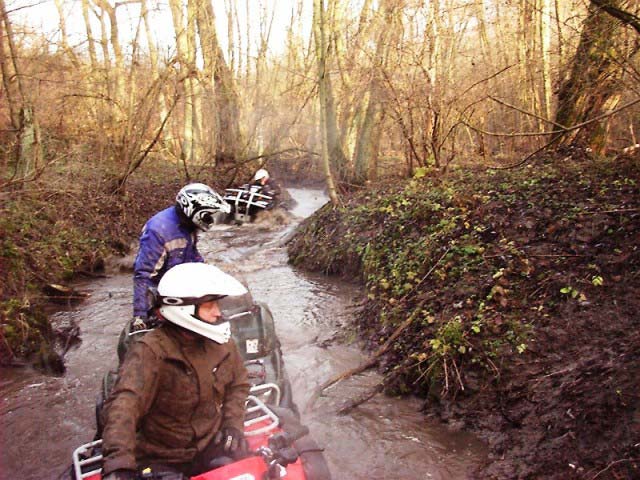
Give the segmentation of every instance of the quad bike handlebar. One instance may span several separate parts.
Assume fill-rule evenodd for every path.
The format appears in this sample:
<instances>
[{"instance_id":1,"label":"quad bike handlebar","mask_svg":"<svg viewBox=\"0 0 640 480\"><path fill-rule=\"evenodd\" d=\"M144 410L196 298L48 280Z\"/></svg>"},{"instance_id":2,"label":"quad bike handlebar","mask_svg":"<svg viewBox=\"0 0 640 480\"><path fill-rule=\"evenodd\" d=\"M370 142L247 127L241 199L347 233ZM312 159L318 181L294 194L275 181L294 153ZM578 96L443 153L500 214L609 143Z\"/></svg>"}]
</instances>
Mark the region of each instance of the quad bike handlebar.
<instances>
[{"instance_id":1,"label":"quad bike handlebar","mask_svg":"<svg viewBox=\"0 0 640 480\"><path fill-rule=\"evenodd\" d=\"M281 478L287 466L296 462L302 452L298 452L294 446L296 441L310 433L308 427L292 421L287 423L286 430L282 428L281 418L282 412L278 415L262 401L253 395L249 395L246 406L245 438L258 437L268 434L267 443L247 452L246 457L261 457L264 461L267 468L262 480L275 480ZM76 449L73 453L73 471L75 480L95 480L100 478L103 457L101 452L102 440L95 440ZM143 469L138 475L137 480L187 480L188 477L174 471L163 471L148 469Z\"/></svg>"}]
</instances>

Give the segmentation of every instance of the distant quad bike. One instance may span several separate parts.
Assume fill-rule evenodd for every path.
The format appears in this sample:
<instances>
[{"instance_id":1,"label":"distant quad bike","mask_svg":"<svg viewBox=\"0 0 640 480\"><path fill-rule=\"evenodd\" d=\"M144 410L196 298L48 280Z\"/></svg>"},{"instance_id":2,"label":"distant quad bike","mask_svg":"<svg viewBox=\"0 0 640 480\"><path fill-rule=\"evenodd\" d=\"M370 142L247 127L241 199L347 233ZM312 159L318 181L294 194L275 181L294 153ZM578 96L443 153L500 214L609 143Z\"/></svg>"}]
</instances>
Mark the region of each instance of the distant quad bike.
<instances>
[{"instance_id":1,"label":"distant quad bike","mask_svg":"<svg viewBox=\"0 0 640 480\"><path fill-rule=\"evenodd\" d=\"M231 205L231 211L228 217L229 220L239 224L247 223L253 221L260 212L274 208L276 202L273 196L269 195L263 193L263 188L258 185L245 184L237 188L229 188L225 190L224 200Z\"/></svg>"}]
</instances>

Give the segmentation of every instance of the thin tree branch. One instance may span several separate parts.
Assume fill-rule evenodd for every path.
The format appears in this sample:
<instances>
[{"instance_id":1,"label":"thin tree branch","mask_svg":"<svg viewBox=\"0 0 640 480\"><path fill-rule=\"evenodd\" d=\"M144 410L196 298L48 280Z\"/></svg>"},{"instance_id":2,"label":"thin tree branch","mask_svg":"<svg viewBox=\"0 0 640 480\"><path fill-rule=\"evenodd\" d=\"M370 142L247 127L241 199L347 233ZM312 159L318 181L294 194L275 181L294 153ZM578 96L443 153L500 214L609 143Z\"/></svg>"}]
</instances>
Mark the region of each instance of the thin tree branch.
<instances>
[{"instance_id":1,"label":"thin tree branch","mask_svg":"<svg viewBox=\"0 0 640 480\"><path fill-rule=\"evenodd\" d=\"M632 462L640 460L637 458L624 458L612 462L605 468L602 470L596 473L590 480L594 480L602 474L604 473L617 464L627 462Z\"/></svg>"},{"instance_id":2,"label":"thin tree branch","mask_svg":"<svg viewBox=\"0 0 640 480\"><path fill-rule=\"evenodd\" d=\"M476 82L471 85L464 90L460 95L456 95L457 98L461 97L477 86L488 81L489 80L494 78L500 75L506 71L512 68L516 64L512 64L505 67L491 75Z\"/></svg>"},{"instance_id":3,"label":"thin tree branch","mask_svg":"<svg viewBox=\"0 0 640 480\"><path fill-rule=\"evenodd\" d=\"M476 132L491 136L500 137L516 137L539 136L559 134L563 135L571 131L582 128L585 126L616 114L623 110L640 103L640 97L612 110L604 113L585 121L575 125L557 130L545 132L525 132L507 133L489 132L474 126L466 122L462 122L468 127Z\"/></svg>"},{"instance_id":4,"label":"thin tree branch","mask_svg":"<svg viewBox=\"0 0 640 480\"><path fill-rule=\"evenodd\" d=\"M561 125L553 121L532 112L526 111L514 105L508 103L498 98L489 95L488 98L502 105L517 111L531 117L535 118L544 122L549 123L559 128L560 129L564 129L563 125Z\"/></svg>"},{"instance_id":5,"label":"thin tree branch","mask_svg":"<svg viewBox=\"0 0 640 480\"><path fill-rule=\"evenodd\" d=\"M615 18L620 20L627 25L631 26L633 28L640 34L640 18L633 14L624 10L618 8L612 5L610 0L590 0L592 4L596 6Z\"/></svg>"}]
</instances>

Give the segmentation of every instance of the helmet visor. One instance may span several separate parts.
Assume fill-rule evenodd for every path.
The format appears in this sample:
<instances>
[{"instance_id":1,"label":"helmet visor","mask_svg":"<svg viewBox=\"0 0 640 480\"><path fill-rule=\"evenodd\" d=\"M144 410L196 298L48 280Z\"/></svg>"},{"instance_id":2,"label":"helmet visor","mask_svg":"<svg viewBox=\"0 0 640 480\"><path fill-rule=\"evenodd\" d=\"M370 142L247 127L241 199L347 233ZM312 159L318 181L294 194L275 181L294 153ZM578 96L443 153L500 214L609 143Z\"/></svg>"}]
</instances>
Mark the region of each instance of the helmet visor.
<instances>
[{"instance_id":1,"label":"helmet visor","mask_svg":"<svg viewBox=\"0 0 640 480\"><path fill-rule=\"evenodd\" d=\"M214 216L211 212L207 211L202 213L199 217L200 221L205 225L209 227L212 226L215 222Z\"/></svg>"}]
</instances>

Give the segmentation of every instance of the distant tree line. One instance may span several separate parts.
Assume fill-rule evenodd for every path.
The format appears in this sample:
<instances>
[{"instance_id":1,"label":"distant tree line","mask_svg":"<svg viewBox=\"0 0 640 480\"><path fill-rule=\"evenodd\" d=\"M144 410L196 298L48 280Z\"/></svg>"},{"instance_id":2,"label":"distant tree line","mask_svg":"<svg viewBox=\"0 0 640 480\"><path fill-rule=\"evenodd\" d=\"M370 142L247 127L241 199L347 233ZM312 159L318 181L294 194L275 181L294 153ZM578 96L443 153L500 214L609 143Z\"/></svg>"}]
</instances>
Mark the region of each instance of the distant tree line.
<instances>
[{"instance_id":1,"label":"distant tree line","mask_svg":"<svg viewBox=\"0 0 640 480\"><path fill-rule=\"evenodd\" d=\"M51 37L15 20L26 6L17 1L0 0L0 61L3 101L0 105L0 159L4 167L0 185L3 190L19 188L46 175L55 166L99 165L111 173L114 192L122 189L143 163L172 162L178 175L192 179L204 168L233 169L248 163L274 162L323 175L333 200L337 202L342 188L364 185L383 176L411 176L418 168L441 172L453 163L507 166L547 147L578 146L602 155L638 145L640 86L640 4L634 0L518 0L510 3L497 0L300 0L292 3L284 48L275 53L270 49L274 12L269 2L190 0L169 0L167 7L148 0L117 2L110 0L55 0L59 15L56 35ZM70 10L81 8L85 39L73 42L67 23ZM153 23L160 15L170 16L174 28L158 42ZM122 10L126 8L131 37L122 34ZM227 32L217 32L216 14L226 17ZM220 35L225 35L227 50L221 48Z\"/></svg>"}]
</instances>

